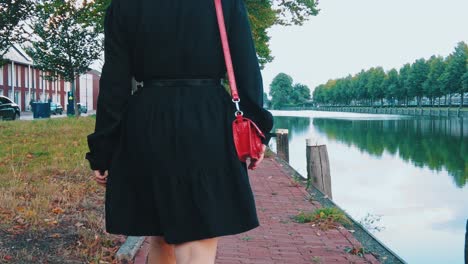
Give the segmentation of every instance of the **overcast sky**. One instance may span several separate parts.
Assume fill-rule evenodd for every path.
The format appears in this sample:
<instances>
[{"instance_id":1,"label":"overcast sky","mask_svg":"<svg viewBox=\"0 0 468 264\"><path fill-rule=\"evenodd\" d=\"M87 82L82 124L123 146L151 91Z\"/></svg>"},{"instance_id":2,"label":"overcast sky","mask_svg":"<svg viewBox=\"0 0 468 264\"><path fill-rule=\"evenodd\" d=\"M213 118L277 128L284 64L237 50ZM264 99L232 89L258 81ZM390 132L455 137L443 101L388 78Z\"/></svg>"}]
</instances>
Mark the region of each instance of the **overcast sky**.
<instances>
[{"instance_id":1,"label":"overcast sky","mask_svg":"<svg viewBox=\"0 0 468 264\"><path fill-rule=\"evenodd\" d=\"M382 66L386 70L393 68L399 68L404 64L422 57L427 58L434 54L445 56L449 55L460 40L468 43L468 0L353 0L321 0L319 6L321 12L317 17L313 17L302 26L286 27L276 26L270 29L272 55L276 58L273 62L267 65L263 71L263 76L265 91L269 93L269 86L272 80L278 73L283 72L291 75L295 83L299 82L308 85L311 91L318 85L324 83L329 79L344 77L349 74L355 74L361 70L376 66Z\"/></svg>"}]
</instances>

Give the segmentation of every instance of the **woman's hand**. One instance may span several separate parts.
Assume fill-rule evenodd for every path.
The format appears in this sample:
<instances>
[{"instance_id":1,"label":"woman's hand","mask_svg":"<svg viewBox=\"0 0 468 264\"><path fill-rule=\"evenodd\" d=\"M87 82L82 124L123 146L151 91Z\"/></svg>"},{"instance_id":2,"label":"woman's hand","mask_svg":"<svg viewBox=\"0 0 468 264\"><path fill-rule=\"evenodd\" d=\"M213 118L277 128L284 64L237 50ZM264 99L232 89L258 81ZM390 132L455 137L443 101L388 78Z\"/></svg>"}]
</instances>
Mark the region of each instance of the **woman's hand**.
<instances>
[{"instance_id":1,"label":"woman's hand","mask_svg":"<svg viewBox=\"0 0 468 264\"><path fill-rule=\"evenodd\" d=\"M251 159L248 168L252 170L256 169L263 159L264 158L264 154L266 149L266 145L264 144L262 144L262 152L259 159Z\"/></svg>"},{"instance_id":2,"label":"woman's hand","mask_svg":"<svg viewBox=\"0 0 468 264\"><path fill-rule=\"evenodd\" d=\"M102 176L99 170L94 170L95 175L95 179L98 184L104 187L106 187L108 172L108 170L105 170L104 176L103 174Z\"/></svg>"}]
</instances>

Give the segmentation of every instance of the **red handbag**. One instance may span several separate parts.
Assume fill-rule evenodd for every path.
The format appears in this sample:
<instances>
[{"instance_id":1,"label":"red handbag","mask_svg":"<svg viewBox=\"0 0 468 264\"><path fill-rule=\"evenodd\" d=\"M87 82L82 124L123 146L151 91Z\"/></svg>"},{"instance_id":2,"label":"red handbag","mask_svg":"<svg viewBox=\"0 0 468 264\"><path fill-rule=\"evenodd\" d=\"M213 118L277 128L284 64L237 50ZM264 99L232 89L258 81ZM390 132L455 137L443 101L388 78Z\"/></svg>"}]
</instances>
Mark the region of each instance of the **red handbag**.
<instances>
[{"instance_id":1,"label":"red handbag","mask_svg":"<svg viewBox=\"0 0 468 264\"><path fill-rule=\"evenodd\" d=\"M232 124L233 138L238 157L244 163L248 157L251 159L259 159L262 153L262 139L266 138L264 134L252 120L243 116L243 112L239 108L239 104L240 100L237 89L234 73L226 31L223 12L221 2L221 0L214 0L215 4L219 28L223 49L226 66L231 92L232 100L236 107L235 115L236 117Z\"/></svg>"}]
</instances>

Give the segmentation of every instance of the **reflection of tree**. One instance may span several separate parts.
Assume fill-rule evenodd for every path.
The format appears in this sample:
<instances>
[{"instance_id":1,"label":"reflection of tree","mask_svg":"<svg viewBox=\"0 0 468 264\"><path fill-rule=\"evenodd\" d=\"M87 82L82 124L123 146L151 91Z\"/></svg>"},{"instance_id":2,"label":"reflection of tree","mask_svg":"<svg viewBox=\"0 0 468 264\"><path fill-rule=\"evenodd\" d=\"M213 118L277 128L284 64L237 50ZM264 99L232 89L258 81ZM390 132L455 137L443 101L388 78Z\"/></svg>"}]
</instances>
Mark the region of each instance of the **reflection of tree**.
<instances>
[{"instance_id":1,"label":"reflection of tree","mask_svg":"<svg viewBox=\"0 0 468 264\"><path fill-rule=\"evenodd\" d=\"M293 138L293 134L299 134L307 132L310 126L310 118L306 117L301 117L279 116L275 116L274 119L274 126L272 130L274 133L275 129L288 129L289 131L288 138L290 142Z\"/></svg>"},{"instance_id":2,"label":"reflection of tree","mask_svg":"<svg viewBox=\"0 0 468 264\"><path fill-rule=\"evenodd\" d=\"M330 138L336 139L349 145L354 145L359 149L373 155L380 157L384 151L394 154L398 154L400 158L413 164L418 167L422 167L426 166L432 170L440 171L445 168L453 178L455 183L459 187L463 187L468 181L468 133L468 127L463 125L463 121L456 120L436 119L416 119L394 120L350 120L328 119L319 119L315 118L312 123L318 130L324 133Z\"/></svg>"}]
</instances>

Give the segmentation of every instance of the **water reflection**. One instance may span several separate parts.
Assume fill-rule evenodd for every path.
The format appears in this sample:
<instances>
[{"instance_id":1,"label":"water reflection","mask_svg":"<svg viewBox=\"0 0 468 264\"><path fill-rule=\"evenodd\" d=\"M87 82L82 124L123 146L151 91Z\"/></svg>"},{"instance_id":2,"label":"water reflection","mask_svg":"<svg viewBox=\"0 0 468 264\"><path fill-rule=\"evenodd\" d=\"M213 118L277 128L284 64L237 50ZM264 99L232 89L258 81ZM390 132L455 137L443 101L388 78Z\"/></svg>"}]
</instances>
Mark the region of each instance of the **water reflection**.
<instances>
[{"instance_id":1,"label":"water reflection","mask_svg":"<svg viewBox=\"0 0 468 264\"><path fill-rule=\"evenodd\" d=\"M466 221L468 214L468 186L467 182L468 154L468 121L427 118L418 119L410 116L403 116L307 111L273 111L276 128L289 128L289 149L290 165L306 177L306 139L312 138L315 142L327 145L331 167L333 200L356 220L362 219L367 213L383 216L379 225L386 228L374 235L409 263L438 264L442 263L459 264L463 263ZM271 148L276 151L275 139L271 141Z\"/></svg>"},{"instance_id":2,"label":"water reflection","mask_svg":"<svg viewBox=\"0 0 468 264\"><path fill-rule=\"evenodd\" d=\"M468 126L460 119L414 119L392 120L347 120L315 118L312 125L320 132L325 133L327 137L356 147L362 151L380 158L385 151L398 156L402 159L420 168L426 167L435 171L447 170L458 188L464 187L468 179L468 140L463 136L468 136Z\"/></svg>"},{"instance_id":3,"label":"water reflection","mask_svg":"<svg viewBox=\"0 0 468 264\"><path fill-rule=\"evenodd\" d=\"M288 136L288 140L291 141L294 137L294 136L298 134L302 134L307 132L309 128L311 123L311 119L309 118L297 117L284 117L279 116L281 117L275 117L275 128L286 128L290 130L288 131L292 131L295 133L289 133Z\"/></svg>"}]
</instances>

